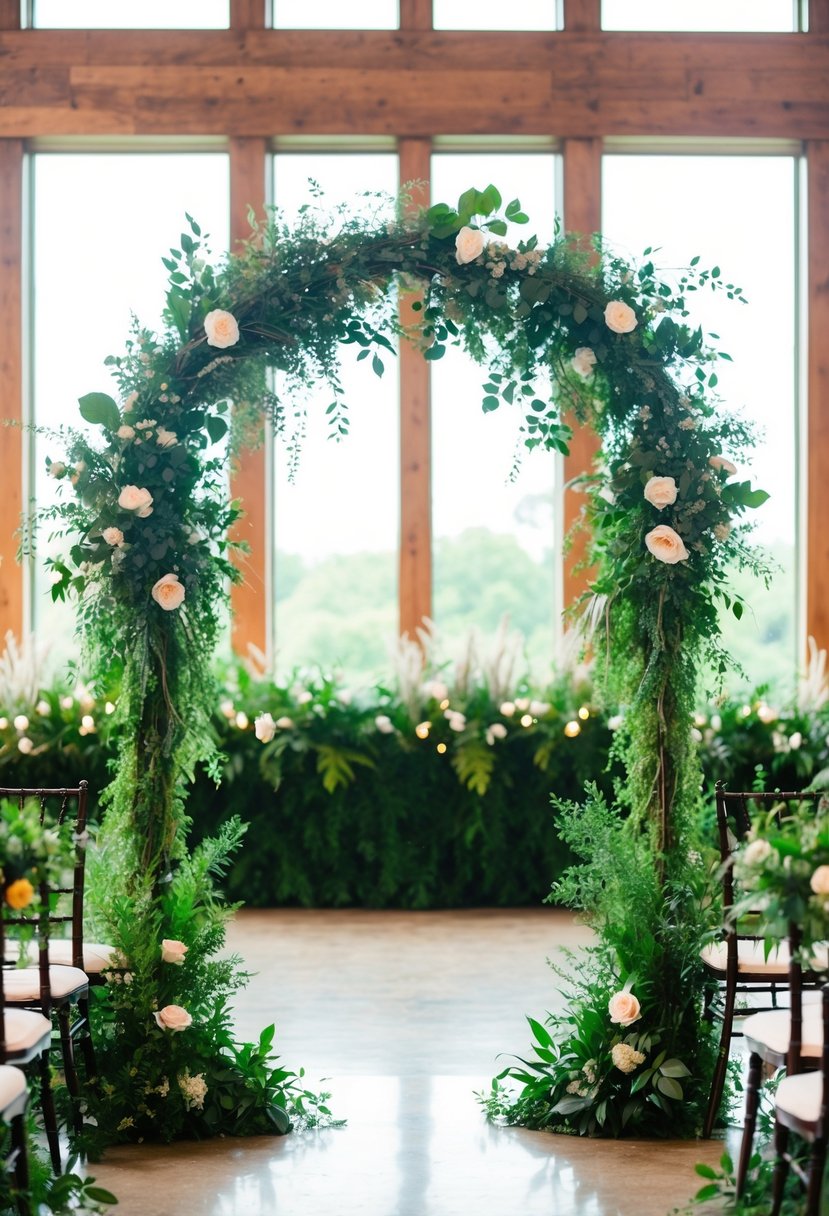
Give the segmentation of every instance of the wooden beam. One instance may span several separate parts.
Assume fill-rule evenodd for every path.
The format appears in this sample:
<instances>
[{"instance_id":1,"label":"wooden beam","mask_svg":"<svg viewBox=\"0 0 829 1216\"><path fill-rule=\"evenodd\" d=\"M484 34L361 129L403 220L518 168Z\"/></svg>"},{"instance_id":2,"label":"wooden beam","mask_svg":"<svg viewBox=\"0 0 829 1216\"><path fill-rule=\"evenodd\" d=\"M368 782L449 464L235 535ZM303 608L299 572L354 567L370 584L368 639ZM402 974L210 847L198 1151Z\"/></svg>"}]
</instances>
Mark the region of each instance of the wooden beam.
<instances>
[{"instance_id":1,"label":"wooden beam","mask_svg":"<svg viewBox=\"0 0 829 1216\"><path fill-rule=\"evenodd\" d=\"M829 36L808 34L702 35L562 31L557 33L429 31L291 31L250 29L198 31L0 31L0 136L209 134L270 137L275 134L380 134L419 138L437 134L556 134L561 137L641 136L829 139Z\"/></svg>"},{"instance_id":2,"label":"wooden beam","mask_svg":"<svg viewBox=\"0 0 829 1216\"><path fill-rule=\"evenodd\" d=\"M598 33L601 28L601 0L564 0L563 12L564 18L563 22L565 30L582 33Z\"/></svg>"},{"instance_id":3,"label":"wooden beam","mask_svg":"<svg viewBox=\"0 0 829 1216\"><path fill-rule=\"evenodd\" d=\"M570 140L563 143L563 219L566 230L587 236L601 229L601 140ZM584 567L589 541L587 531L579 530L572 534L571 548L564 558L563 581L563 606L565 610L575 603L588 586L592 572ZM591 469L599 447L598 437L593 430L568 418L574 429L569 455L564 458L564 478L566 483ZM565 488L563 507L564 536L568 536L581 516L586 499L583 491Z\"/></svg>"},{"instance_id":4,"label":"wooden beam","mask_svg":"<svg viewBox=\"0 0 829 1216\"><path fill-rule=\"evenodd\" d=\"M233 30L264 29L266 22L266 9L265 0L229 0L230 12L230 28Z\"/></svg>"},{"instance_id":5,"label":"wooden beam","mask_svg":"<svg viewBox=\"0 0 829 1216\"><path fill-rule=\"evenodd\" d=\"M431 30L433 21L433 5L432 0L399 0L399 25L402 30Z\"/></svg>"},{"instance_id":6,"label":"wooden beam","mask_svg":"<svg viewBox=\"0 0 829 1216\"><path fill-rule=\"evenodd\" d=\"M249 546L249 553L238 556L237 561L243 575L243 581L232 588L231 594L233 650L244 657L252 644L266 656L269 652L270 630L270 514L268 497L267 454L262 428L257 447L247 447L234 461L231 473L231 496L242 501L244 514L231 533L233 539L243 541ZM261 216L267 195L266 184L267 145L264 139L230 139L230 204L231 250L237 242L250 236L249 206Z\"/></svg>"},{"instance_id":7,"label":"wooden beam","mask_svg":"<svg viewBox=\"0 0 829 1216\"><path fill-rule=\"evenodd\" d=\"M400 342L400 537L398 598L399 606L399 632L415 638L417 629L432 612L431 491L431 429L429 364L412 343ZM430 140L399 140L399 171L401 185L421 183L412 193L412 207L428 205L431 149ZM418 297L415 293L401 294L400 313L403 326L413 324L417 317L411 306Z\"/></svg>"},{"instance_id":8,"label":"wooden beam","mask_svg":"<svg viewBox=\"0 0 829 1216\"><path fill-rule=\"evenodd\" d=\"M20 0L0 0L0 29L19 29L21 24L21 7Z\"/></svg>"},{"instance_id":9,"label":"wooden beam","mask_svg":"<svg viewBox=\"0 0 829 1216\"><path fill-rule=\"evenodd\" d=\"M8 629L21 639L25 631L23 569L16 561L18 542L16 532L23 508L22 409L22 198L23 146L21 141L0 139L0 319L0 466L3 488L3 510L0 514L0 647Z\"/></svg>"},{"instance_id":10,"label":"wooden beam","mask_svg":"<svg viewBox=\"0 0 829 1216\"><path fill-rule=\"evenodd\" d=\"M829 34L829 4L824 0L810 0L809 5L808 21L810 34L814 34L825 35Z\"/></svg>"},{"instance_id":11,"label":"wooden beam","mask_svg":"<svg viewBox=\"0 0 829 1216\"><path fill-rule=\"evenodd\" d=\"M829 331L829 140L809 144L807 149L808 197L808 414L806 429L806 479L807 483L806 546L807 593L806 600L807 633L814 637L819 647L829 649L829 477L829 351L825 337Z\"/></svg>"}]
</instances>

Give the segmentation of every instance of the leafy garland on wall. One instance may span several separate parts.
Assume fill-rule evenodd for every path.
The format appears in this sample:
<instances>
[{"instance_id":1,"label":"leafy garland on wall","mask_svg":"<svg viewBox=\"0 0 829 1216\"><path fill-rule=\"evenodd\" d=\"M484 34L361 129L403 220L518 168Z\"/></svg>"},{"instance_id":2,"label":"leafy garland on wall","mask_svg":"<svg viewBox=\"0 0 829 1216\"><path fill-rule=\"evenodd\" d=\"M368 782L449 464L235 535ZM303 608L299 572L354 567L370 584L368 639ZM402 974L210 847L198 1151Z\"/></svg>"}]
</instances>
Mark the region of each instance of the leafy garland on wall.
<instances>
[{"instance_id":1,"label":"leafy garland on wall","mask_svg":"<svg viewBox=\"0 0 829 1216\"><path fill-rule=\"evenodd\" d=\"M51 559L54 597L76 596L81 634L100 671L124 668L118 713L124 738L99 842L97 900L104 931L118 944L133 983L110 985L107 1012L114 1089L104 1116L120 1138L231 1130L241 1104L286 1126L277 1112L304 1107L296 1079L286 1072L258 1091L236 1059L238 1087L218 1104L207 1099L228 1071L227 997L242 980L238 965L215 960L227 912L209 881L241 839L242 828L231 824L223 839L188 856L185 796L197 763L219 773L209 719L215 700L210 666L228 581L239 580L227 534L240 509L226 501L220 443L231 428L237 449L258 433L263 413L298 453L307 389L323 380L332 387L328 418L335 438L348 432L348 412L338 372L343 342L380 373L397 337L415 340L432 361L457 342L487 369L483 410L518 405L525 445L567 451L566 410L601 433L604 464L589 481L589 518L599 570L590 605L594 647L606 660L609 689L628 710L618 749L627 771L624 824L609 810L603 840L623 836L652 892L639 917L659 936L664 902L687 872L688 840L700 775L689 730L697 665L704 647L716 652L718 603L730 603L727 570L752 559L734 519L765 497L737 480L724 452L742 451L751 440L745 423L717 410L712 351L687 323L686 294L706 285L740 296L716 271L688 271L675 289L657 281L651 262L636 270L596 243L590 252L563 234L546 250L533 237L512 248L503 242L508 221L527 222L516 199L505 207L493 186L463 193L459 203L368 225L341 210L327 223L309 206L291 229L274 213L254 228L251 240L216 271L206 259L195 221L165 262L170 275L163 334L135 326L124 356L110 359L121 401L99 392L80 399L81 415L101 430L102 444L74 434L64 460L49 463L51 474L76 492L43 514L75 542L63 557ZM700 988L680 990L667 972L665 984L638 989L665 1044ZM422 291L417 327L402 334L397 311L397 287ZM631 984L632 966L606 963L591 990ZM573 898L591 907L591 881L574 878ZM170 965L162 941L188 947ZM173 1094L178 1118L161 1121ZM545 398L535 389L543 374L552 386ZM202 1077L196 1088L181 1085L183 1074ZM642 1038L625 1059L647 1054ZM127 1065L140 1052L140 1077ZM655 1100L671 1109L664 1087ZM687 1067L699 1074L690 1046ZM277 396L272 371L282 374Z\"/></svg>"}]
</instances>

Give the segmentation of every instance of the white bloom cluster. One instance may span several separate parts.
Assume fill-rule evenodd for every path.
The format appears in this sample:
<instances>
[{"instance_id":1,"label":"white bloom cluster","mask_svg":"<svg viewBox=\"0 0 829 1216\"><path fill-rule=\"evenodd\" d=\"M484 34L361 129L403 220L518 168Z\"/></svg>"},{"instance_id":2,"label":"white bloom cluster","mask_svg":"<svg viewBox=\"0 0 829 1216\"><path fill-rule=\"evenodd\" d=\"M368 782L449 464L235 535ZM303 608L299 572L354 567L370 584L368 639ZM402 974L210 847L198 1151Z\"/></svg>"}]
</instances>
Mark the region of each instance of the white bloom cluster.
<instances>
[{"instance_id":1,"label":"white bloom cluster","mask_svg":"<svg viewBox=\"0 0 829 1216\"><path fill-rule=\"evenodd\" d=\"M188 1070L178 1076L177 1081L186 1105L188 1109L202 1110L208 1089L203 1074L190 1075Z\"/></svg>"},{"instance_id":2,"label":"white bloom cluster","mask_svg":"<svg viewBox=\"0 0 829 1216\"><path fill-rule=\"evenodd\" d=\"M641 1064L645 1062L645 1055L626 1043L621 1042L614 1045L611 1051L611 1056L614 1066L623 1073L631 1073Z\"/></svg>"}]
</instances>

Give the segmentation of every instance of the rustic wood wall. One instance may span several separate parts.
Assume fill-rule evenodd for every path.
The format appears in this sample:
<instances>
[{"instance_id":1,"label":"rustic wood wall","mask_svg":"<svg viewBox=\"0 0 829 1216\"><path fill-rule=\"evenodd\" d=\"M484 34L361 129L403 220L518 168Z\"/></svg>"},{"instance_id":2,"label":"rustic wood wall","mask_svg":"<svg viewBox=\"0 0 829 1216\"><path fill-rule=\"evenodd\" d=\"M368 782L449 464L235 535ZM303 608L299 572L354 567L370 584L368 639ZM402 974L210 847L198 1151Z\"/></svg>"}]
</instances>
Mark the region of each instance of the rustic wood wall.
<instances>
[{"instance_id":1,"label":"rustic wood wall","mask_svg":"<svg viewBox=\"0 0 829 1216\"><path fill-rule=\"evenodd\" d=\"M829 2L811 0L810 33L727 35L601 32L599 0L564 0L565 29L555 33L433 31L430 0L400 0L401 29L392 31L278 31L265 28L265 0L231 0L231 28L207 31L20 30L18 0L0 2L0 418L24 418L21 302L22 164L28 147L66 137L115 140L128 150L134 137L220 136L230 153L232 237L243 235L247 203L264 204L266 151L273 136L393 135L399 144L401 182L426 178L432 139L441 135L541 135L558 139L563 157L565 223L573 230L590 231L600 226L601 153L608 139L730 140L761 147L757 141L786 140L803 149L808 167L808 294L807 627L822 646L829 646L829 480L829 366L825 336L829 330ZM402 486L400 576L401 629L412 631L430 610L429 399L426 364L414 351L401 357ZM235 643L241 651L249 640L264 649L268 634L266 497L267 461L264 449L246 456L234 472L234 491L244 498L248 515L239 532L253 542L244 585L235 591ZM0 438L5 507L0 525L0 632L25 628L23 577L14 560L13 527L24 493L19 429L3 427ZM590 434L579 434L566 465L567 477L587 466L594 448ZM572 573L576 550L565 573L564 602L573 599L585 578ZM579 503L566 501L565 520L573 519Z\"/></svg>"}]
</instances>

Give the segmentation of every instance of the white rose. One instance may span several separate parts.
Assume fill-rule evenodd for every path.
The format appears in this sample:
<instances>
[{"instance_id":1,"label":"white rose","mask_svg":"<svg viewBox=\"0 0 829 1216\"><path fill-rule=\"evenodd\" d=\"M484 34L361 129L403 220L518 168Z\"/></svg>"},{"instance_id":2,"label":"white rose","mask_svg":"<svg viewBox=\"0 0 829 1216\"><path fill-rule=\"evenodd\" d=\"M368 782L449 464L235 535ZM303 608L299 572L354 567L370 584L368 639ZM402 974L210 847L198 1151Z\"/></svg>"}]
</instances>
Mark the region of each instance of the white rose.
<instances>
[{"instance_id":1,"label":"white rose","mask_svg":"<svg viewBox=\"0 0 829 1216\"><path fill-rule=\"evenodd\" d=\"M592 377L594 367L597 363L597 359L595 354L591 348L583 347L577 348L571 361L571 365L573 369L577 374L586 379Z\"/></svg>"},{"instance_id":2,"label":"white rose","mask_svg":"<svg viewBox=\"0 0 829 1216\"><path fill-rule=\"evenodd\" d=\"M152 512L153 497L148 489L127 484L121 491L118 498L118 506L125 510L134 511L138 518L147 518Z\"/></svg>"},{"instance_id":3,"label":"white rose","mask_svg":"<svg viewBox=\"0 0 829 1216\"><path fill-rule=\"evenodd\" d=\"M180 583L178 575L170 573L163 576L155 583L151 591L152 598L166 611L171 611L179 608L185 599L185 587Z\"/></svg>"},{"instance_id":4,"label":"white rose","mask_svg":"<svg viewBox=\"0 0 829 1216\"><path fill-rule=\"evenodd\" d=\"M515 704L510 701L504 701L500 706L500 712L503 716L510 717L514 715L516 708Z\"/></svg>"},{"instance_id":5,"label":"white rose","mask_svg":"<svg viewBox=\"0 0 829 1216\"><path fill-rule=\"evenodd\" d=\"M810 880L810 887L814 893L821 896L825 896L829 895L829 865L820 865L814 872Z\"/></svg>"},{"instance_id":6,"label":"white rose","mask_svg":"<svg viewBox=\"0 0 829 1216\"><path fill-rule=\"evenodd\" d=\"M613 332L623 334L631 332L637 327L638 322L634 311L625 301L613 300L607 304L604 314L606 324Z\"/></svg>"},{"instance_id":7,"label":"white rose","mask_svg":"<svg viewBox=\"0 0 829 1216\"><path fill-rule=\"evenodd\" d=\"M121 546L124 542L124 534L122 530L114 526L105 528L102 533L102 537L106 543L112 546Z\"/></svg>"},{"instance_id":8,"label":"white rose","mask_svg":"<svg viewBox=\"0 0 829 1216\"><path fill-rule=\"evenodd\" d=\"M713 468L724 471L728 476L732 476L737 473L737 469L735 465L721 455L714 455L709 458L708 464Z\"/></svg>"},{"instance_id":9,"label":"white rose","mask_svg":"<svg viewBox=\"0 0 829 1216\"><path fill-rule=\"evenodd\" d=\"M240 335L238 324L233 314L224 310L217 309L211 311L205 316L204 325L207 344L222 349L235 345L239 340Z\"/></svg>"},{"instance_id":10,"label":"white rose","mask_svg":"<svg viewBox=\"0 0 829 1216\"><path fill-rule=\"evenodd\" d=\"M490 746L494 745L496 739L504 739L507 735L507 728L501 723L492 723L486 730L485 737L487 742Z\"/></svg>"},{"instance_id":11,"label":"white rose","mask_svg":"<svg viewBox=\"0 0 829 1216\"><path fill-rule=\"evenodd\" d=\"M182 1031L192 1025L192 1017L183 1007L176 1005L168 1005L153 1014L155 1021L161 1029L176 1032Z\"/></svg>"},{"instance_id":12,"label":"white rose","mask_svg":"<svg viewBox=\"0 0 829 1216\"><path fill-rule=\"evenodd\" d=\"M279 729L292 729L295 725L293 720L287 716L283 716L275 721L275 727Z\"/></svg>"},{"instance_id":13,"label":"white rose","mask_svg":"<svg viewBox=\"0 0 829 1216\"><path fill-rule=\"evenodd\" d=\"M678 490L674 477L664 476L652 476L644 486L644 496L647 501L660 510L671 505L677 500Z\"/></svg>"},{"instance_id":14,"label":"white rose","mask_svg":"<svg viewBox=\"0 0 829 1216\"><path fill-rule=\"evenodd\" d=\"M639 1002L632 992L626 991L619 991L611 997L608 1004L608 1010L611 1022L616 1023L624 1027L628 1026L640 1019L641 1015Z\"/></svg>"},{"instance_id":15,"label":"white rose","mask_svg":"<svg viewBox=\"0 0 829 1216\"><path fill-rule=\"evenodd\" d=\"M60 461L53 461L49 467L49 475L55 479L59 479L65 476L66 472L66 466L64 462Z\"/></svg>"},{"instance_id":16,"label":"white rose","mask_svg":"<svg viewBox=\"0 0 829 1216\"><path fill-rule=\"evenodd\" d=\"M183 942L173 939L163 939L161 943L161 953L162 961L175 965L180 966L184 964L188 948Z\"/></svg>"},{"instance_id":17,"label":"white rose","mask_svg":"<svg viewBox=\"0 0 829 1216\"><path fill-rule=\"evenodd\" d=\"M177 434L162 427L158 427L156 439L157 445L164 448L175 445L178 441Z\"/></svg>"},{"instance_id":18,"label":"white rose","mask_svg":"<svg viewBox=\"0 0 829 1216\"><path fill-rule=\"evenodd\" d=\"M131 426L127 424L123 424L116 430L116 436L123 440L132 440L135 436L135 429Z\"/></svg>"},{"instance_id":19,"label":"white rose","mask_svg":"<svg viewBox=\"0 0 829 1216\"><path fill-rule=\"evenodd\" d=\"M463 265L475 261L483 251L485 243L484 235L480 230L464 226L458 232L456 238L456 259L459 265Z\"/></svg>"},{"instance_id":20,"label":"white rose","mask_svg":"<svg viewBox=\"0 0 829 1216\"><path fill-rule=\"evenodd\" d=\"M390 718L386 715L380 715L375 716L375 726L379 732L388 734L393 733L394 727Z\"/></svg>"},{"instance_id":21,"label":"white rose","mask_svg":"<svg viewBox=\"0 0 829 1216\"><path fill-rule=\"evenodd\" d=\"M689 553L682 539L675 530L667 525L658 525L645 536L646 547L656 559L668 564L674 564L688 559Z\"/></svg>"},{"instance_id":22,"label":"white rose","mask_svg":"<svg viewBox=\"0 0 829 1216\"><path fill-rule=\"evenodd\" d=\"M771 846L767 840L759 838L748 844L742 854L742 860L744 864L751 865L756 865L760 864L768 858L773 851Z\"/></svg>"},{"instance_id":23,"label":"white rose","mask_svg":"<svg viewBox=\"0 0 829 1216\"><path fill-rule=\"evenodd\" d=\"M273 739L276 729L276 725L270 713L266 712L257 716L255 720L254 727L256 738L263 743L268 743Z\"/></svg>"}]
</instances>

